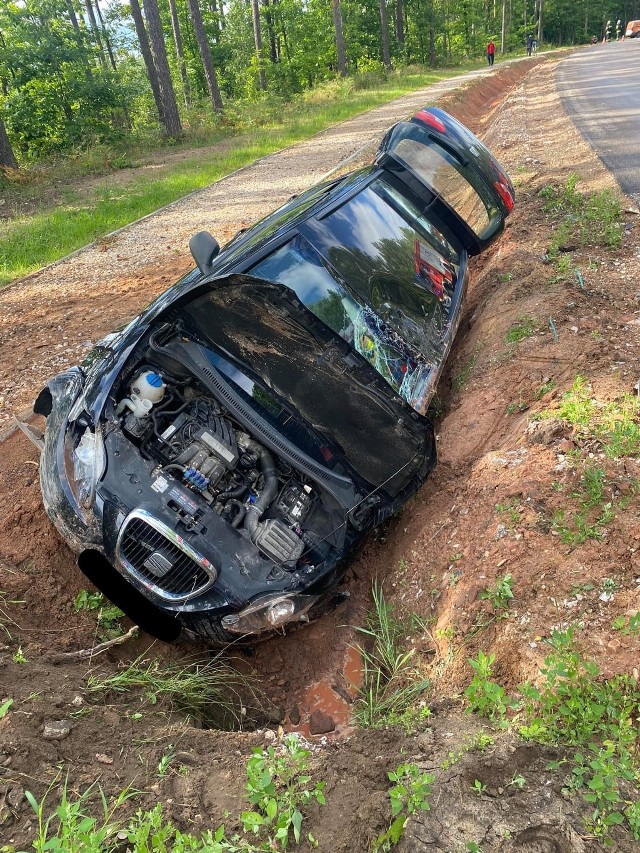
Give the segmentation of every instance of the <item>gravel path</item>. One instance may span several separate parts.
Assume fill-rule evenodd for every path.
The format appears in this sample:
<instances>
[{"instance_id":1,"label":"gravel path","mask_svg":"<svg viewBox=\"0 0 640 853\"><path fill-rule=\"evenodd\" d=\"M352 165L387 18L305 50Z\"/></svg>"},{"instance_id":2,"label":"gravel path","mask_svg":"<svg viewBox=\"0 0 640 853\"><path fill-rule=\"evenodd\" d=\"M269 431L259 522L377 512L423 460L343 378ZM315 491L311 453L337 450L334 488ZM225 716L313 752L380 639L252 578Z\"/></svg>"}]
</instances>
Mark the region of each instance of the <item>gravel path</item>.
<instances>
[{"instance_id":1,"label":"gravel path","mask_svg":"<svg viewBox=\"0 0 640 853\"><path fill-rule=\"evenodd\" d=\"M215 183L180 200L38 272L0 291L0 434L15 413L23 413L49 377L81 359L96 340L131 317L193 265L187 247L190 236L201 229L210 230L222 245L239 229L248 226L323 177L338 164L380 140L388 126L480 77L496 78L496 96L501 96L497 75L507 64L479 70L423 88L330 128L301 143L264 158Z\"/></svg>"}]
</instances>

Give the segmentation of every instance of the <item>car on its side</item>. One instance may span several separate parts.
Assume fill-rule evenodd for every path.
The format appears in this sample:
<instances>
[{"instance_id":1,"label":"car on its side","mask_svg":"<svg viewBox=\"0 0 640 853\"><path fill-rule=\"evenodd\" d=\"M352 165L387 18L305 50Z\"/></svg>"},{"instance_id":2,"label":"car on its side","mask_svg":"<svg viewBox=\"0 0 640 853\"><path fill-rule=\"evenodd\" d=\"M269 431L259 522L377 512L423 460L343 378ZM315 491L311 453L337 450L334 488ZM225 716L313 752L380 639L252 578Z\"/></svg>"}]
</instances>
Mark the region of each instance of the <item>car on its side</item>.
<instances>
[{"instance_id":1,"label":"car on its side","mask_svg":"<svg viewBox=\"0 0 640 853\"><path fill-rule=\"evenodd\" d=\"M35 401L34 411L47 417L41 464L41 485L46 511L91 581L146 631L169 641L184 635L221 643L265 636L316 616L339 602L347 558L368 530L388 518L420 487L437 461L428 408L459 323L471 257L498 238L514 202L514 188L504 169L468 129L440 109L426 108L389 130L370 166L311 188L232 240L222 251L208 232L197 233L189 244L198 267L170 288L124 328L100 342L83 364L52 378Z\"/></svg>"}]
</instances>

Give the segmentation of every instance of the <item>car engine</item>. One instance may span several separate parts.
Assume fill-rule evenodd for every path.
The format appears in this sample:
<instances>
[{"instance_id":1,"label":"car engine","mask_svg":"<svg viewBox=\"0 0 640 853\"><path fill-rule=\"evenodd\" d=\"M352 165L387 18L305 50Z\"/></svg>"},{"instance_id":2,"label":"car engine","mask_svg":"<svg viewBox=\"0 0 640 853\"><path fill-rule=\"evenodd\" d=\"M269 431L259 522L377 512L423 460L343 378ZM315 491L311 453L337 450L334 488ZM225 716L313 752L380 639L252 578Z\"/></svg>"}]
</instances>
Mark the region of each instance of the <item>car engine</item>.
<instances>
[{"instance_id":1,"label":"car engine","mask_svg":"<svg viewBox=\"0 0 640 853\"><path fill-rule=\"evenodd\" d=\"M194 382L171 380L150 366L131 379L128 396L121 398L116 407L116 414L123 432L139 449L143 457L156 463L152 488L161 494L168 478L176 480L193 494L197 501L203 501L228 523L249 538L262 553L287 571L295 569L304 552L317 546L320 536L305 525L319 499L317 489L305 482L300 474L274 455L234 422L232 418L215 399L201 392Z\"/></svg>"}]
</instances>

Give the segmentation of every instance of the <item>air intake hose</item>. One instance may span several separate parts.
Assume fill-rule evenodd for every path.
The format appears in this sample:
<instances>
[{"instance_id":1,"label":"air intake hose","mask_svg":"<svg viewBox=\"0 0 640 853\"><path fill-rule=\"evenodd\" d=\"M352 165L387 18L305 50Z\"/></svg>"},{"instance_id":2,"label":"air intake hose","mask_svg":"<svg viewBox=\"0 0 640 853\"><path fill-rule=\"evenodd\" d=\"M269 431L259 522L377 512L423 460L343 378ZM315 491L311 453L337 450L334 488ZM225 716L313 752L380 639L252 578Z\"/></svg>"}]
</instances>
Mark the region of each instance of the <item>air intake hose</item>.
<instances>
[{"instance_id":1,"label":"air intake hose","mask_svg":"<svg viewBox=\"0 0 640 853\"><path fill-rule=\"evenodd\" d=\"M262 474L265 482L264 487L254 503L250 504L247 508L243 526L248 532L252 541L256 533L259 520L276 496L278 491L278 483L276 472L275 463L271 454L257 443L250 439L244 442L244 449L249 449L258 454L260 461Z\"/></svg>"}]
</instances>

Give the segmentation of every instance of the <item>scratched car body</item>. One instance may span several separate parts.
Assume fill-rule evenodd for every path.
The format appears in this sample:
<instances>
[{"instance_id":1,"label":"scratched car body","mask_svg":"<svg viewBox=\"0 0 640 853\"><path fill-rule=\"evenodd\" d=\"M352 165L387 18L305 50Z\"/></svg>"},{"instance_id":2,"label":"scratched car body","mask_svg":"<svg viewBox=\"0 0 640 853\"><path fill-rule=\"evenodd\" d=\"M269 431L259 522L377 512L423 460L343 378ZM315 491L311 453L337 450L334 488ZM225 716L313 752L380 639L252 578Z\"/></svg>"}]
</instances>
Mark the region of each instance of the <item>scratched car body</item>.
<instances>
[{"instance_id":1,"label":"scratched car body","mask_svg":"<svg viewBox=\"0 0 640 853\"><path fill-rule=\"evenodd\" d=\"M190 245L198 267L168 290L122 330L99 343L84 364L54 377L40 393L33 409L48 418L40 469L45 509L92 582L146 630L168 641L183 635L219 642L261 637L311 619L338 602L347 559L366 531L389 517L420 487L437 461L428 407L457 328L468 277L468 260L498 237L515 198L511 180L490 153L465 127L441 110L427 108L389 130L370 166L310 189L231 241L222 251L208 232L196 234Z\"/></svg>"}]
</instances>

